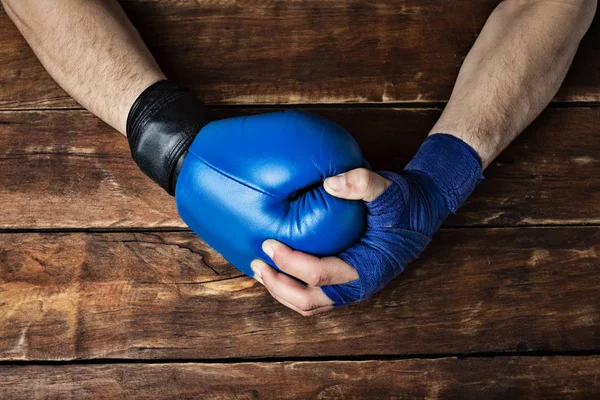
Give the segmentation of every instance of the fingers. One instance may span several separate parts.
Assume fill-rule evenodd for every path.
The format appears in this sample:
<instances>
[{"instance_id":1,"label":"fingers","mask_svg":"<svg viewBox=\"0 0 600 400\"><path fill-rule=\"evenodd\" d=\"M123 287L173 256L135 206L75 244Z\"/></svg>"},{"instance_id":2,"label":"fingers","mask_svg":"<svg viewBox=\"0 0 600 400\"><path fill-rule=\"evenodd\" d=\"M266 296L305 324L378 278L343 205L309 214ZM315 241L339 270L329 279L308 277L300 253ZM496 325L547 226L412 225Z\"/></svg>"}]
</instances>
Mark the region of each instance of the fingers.
<instances>
[{"instance_id":1,"label":"fingers","mask_svg":"<svg viewBox=\"0 0 600 400\"><path fill-rule=\"evenodd\" d=\"M274 298L283 305L304 316L307 317L323 313L330 310L334 308L334 306L324 306L308 311L301 310L292 304L278 297L271 292L270 293L273 298Z\"/></svg>"},{"instance_id":2,"label":"fingers","mask_svg":"<svg viewBox=\"0 0 600 400\"><path fill-rule=\"evenodd\" d=\"M264 252L274 261L278 268L288 274L297 278L311 286L319 286L339 284L353 281L359 278L355 269L337 257L327 257L321 258L299 251L294 250L280 242L273 240L265 240L262 247Z\"/></svg>"},{"instance_id":3,"label":"fingers","mask_svg":"<svg viewBox=\"0 0 600 400\"><path fill-rule=\"evenodd\" d=\"M324 187L327 192L333 196L350 200L362 200L368 202L372 201L387 189L390 185L391 181L384 177L376 173L364 168L358 168L335 176L326 178L324 182Z\"/></svg>"},{"instance_id":4,"label":"fingers","mask_svg":"<svg viewBox=\"0 0 600 400\"><path fill-rule=\"evenodd\" d=\"M251 267L254 272L254 278L263 284L274 298L287 307L305 316L313 315L327 311L334 307L334 303L322 290L319 286L350 282L359 278L355 269L337 257L329 257L321 258L299 251L294 250L283 244L274 240L266 240L263 244L263 250L275 263L282 272L276 270L263 261L256 259L251 263ZM300 282L292 277L298 278L307 284Z\"/></svg>"},{"instance_id":5,"label":"fingers","mask_svg":"<svg viewBox=\"0 0 600 400\"><path fill-rule=\"evenodd\" d=\"M272 296L282 304L303 315L308 316L327 311L333 308L333 302L324 294L320 288L304 285L291 277L279 272L261 260L254 260L251 265L252 268L255 273L255 278L265 286Z\"/></svg>"}]
</instances>

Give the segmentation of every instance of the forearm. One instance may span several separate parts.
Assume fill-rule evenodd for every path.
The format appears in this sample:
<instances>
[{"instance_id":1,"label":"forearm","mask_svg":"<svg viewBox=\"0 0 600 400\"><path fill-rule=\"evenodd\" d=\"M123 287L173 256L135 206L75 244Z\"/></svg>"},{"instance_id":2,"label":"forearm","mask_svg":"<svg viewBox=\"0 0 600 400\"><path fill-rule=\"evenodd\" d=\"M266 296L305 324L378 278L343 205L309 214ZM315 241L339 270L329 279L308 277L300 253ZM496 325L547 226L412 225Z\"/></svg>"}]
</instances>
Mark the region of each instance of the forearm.
<instances>
[{"instance_id":1,"label":"forearm","mask_svg":"<svg viewBox=\"0 0 600 400\"><path fill-rule=\"evenodd\" d=\"M458 137L473 147L481 156L484 169L523 129L533 121L552 99L563 81L581 39L591 24L596 6L596 0L554 1L550 0L528 1L506 0L498 6L489 18L476 42L463 63L450 99L442 115L429 134L449 133Z\"/></svg>"},{"instance_id":2,"label":"forearm","mask_svg":"<svg viewBox=\"0 0 600 400\"><path fill-rule=\"evenodd\" d=\"M132 25L118 3L113 0L64 0L60 1L46 0L1 0L5 10L27 41L48 72L65 91L86 108L125 135L127 116L132 104L141 92L153 83L162 80L164 76L136 30Z\"/></svg>"}]
</instances>

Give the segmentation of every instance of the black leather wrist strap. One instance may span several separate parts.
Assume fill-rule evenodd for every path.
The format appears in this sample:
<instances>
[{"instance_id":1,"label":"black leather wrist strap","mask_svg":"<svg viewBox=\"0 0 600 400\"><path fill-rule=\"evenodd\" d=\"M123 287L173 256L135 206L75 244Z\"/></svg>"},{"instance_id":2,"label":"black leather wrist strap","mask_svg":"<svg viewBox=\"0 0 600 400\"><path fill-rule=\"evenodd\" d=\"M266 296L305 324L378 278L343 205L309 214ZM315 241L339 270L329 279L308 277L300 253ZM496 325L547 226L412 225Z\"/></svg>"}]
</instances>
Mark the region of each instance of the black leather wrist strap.
<instances>
[{"instance_id":1,"label":"black leather wrist strap","mask_svg":"<svg viewBox=\"0 0 600 400\"><path fill-rule=\"evenodd\" d=\"M189 93L187 89L169 81L159 81L149 87L141 93L134 103L128 115L126 127L127 136L133 158L142 171L162 187L170 194L174 196L176 181L187 151L193 140L200 130L210 122L209 113L205 105Z\"/></svg>"}]
</instances>

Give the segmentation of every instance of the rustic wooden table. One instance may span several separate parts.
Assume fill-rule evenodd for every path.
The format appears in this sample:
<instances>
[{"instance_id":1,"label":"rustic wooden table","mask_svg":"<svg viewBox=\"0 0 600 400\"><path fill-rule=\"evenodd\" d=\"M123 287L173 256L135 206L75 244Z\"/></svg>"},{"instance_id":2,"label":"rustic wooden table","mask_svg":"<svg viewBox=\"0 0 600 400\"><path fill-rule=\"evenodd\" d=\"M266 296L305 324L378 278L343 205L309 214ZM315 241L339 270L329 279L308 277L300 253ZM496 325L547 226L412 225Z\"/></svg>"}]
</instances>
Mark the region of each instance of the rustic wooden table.
<instances>
[{"instance_id":1,"label":"rustic wooden table","mask_svg":"<svg viewBox=\"0 0 600 400\"><path fill-rule=\"evenodd\" d=\"M312 318L303 318L274 301L261 285L239 273L186 228L178 216L173 201L140 172L130 157L126 140L82 108L54 84L5 14L0 10L0 398L194 398L331 398L342 397L451 398L594 397L600 390L600 27L598 17L584 40L567 79L550 108L486 170L486 179L458 215L449 219L420 260L369 301ZM297 106L327 116L352 131L376 168L400 169L417 149L448 98L460 64L497 1L345 0L238 2L126 0L122 4L169 76L186 84L223 117Z\"/></svg>"}]
</instances>

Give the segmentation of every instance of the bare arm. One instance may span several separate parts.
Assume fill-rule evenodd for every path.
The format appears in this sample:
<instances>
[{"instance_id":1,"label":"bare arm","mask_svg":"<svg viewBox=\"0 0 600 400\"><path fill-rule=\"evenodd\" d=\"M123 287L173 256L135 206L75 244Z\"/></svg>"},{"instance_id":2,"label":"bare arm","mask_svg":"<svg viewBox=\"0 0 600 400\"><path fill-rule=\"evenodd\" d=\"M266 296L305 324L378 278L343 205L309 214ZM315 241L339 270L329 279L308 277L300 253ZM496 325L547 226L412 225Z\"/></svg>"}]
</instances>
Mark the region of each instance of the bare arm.
<instances>
[{"instance_id":1,"label":"bare arm","mask_svg":"<svg viewBox=\"0 0 600 400\"><path fill-rule=\"evenodd\" d=\"M123 134L125 130L127 115L134 101L143 90L152 84L165 78L137 31L132 25L116 0L1 0L7 13L23 35L48 72L65 91L86 108Z\"/></svg>"},{"instance_id":2,"label":"bare arm","mask_svg":"<svg viewBox=\"0 0 600 400\"><path fill-rule=\"evenodd\" d=\"M580 41L592 22L597 4L597 0L505 0L496 8L487 21L480 35L463 63L449 102L442 115L433 128L431 134L443 132L453 134L472 146L481 155L484 170L500 152L528 125L534 120L553 98L564 79Z\"/></svg>"},{"instance_id":3,"label":"bare arm","mask_svg":"<svg viewBox=\"0 0 600 400\"><path fill-rule=\"evenodd\" d=\"M528 1L506 0L498 6L489 19L462 66L449 103L431 133L450 133L472 146L481 156L484 168L545 108L557 91L565 76L581 39L591 24L596 6L596 0L550 0ZM361 278L355 268L340 258L332 257L320 258L294 250L273 240L263 242L263 248L280 270L308 284L303 285L260 260L254 260L252 266L256 277L278 301L305 316L321 313L331 309L334 303L320 286L355 282ZM339 176L326 178L324 186L329 194L346 199L361 199L368 202L376 200L391 184L390 180L367 169L356 169ZM390 213L389 225L382 223L386 228L400 226L404 232L408 223L406 215L413 213L408 226L427 226L428 218L423 218L419 210L428 209L431 214L439 205L432 201L425 203L426 194L415 187L417 195L407 201L402 195L403 208ZM403 243L412 243L401 236L390 233L386 241L379 242L369 250L362 250L364 254L361 260L388 260L391 254L406 254L404 246L394 247L399 236ZM390 264L385 261L370 261L364 265L382 276L389 273ZM379 257L381 246L386 250L384 259Z\"/></svg>"}]
</instances>

